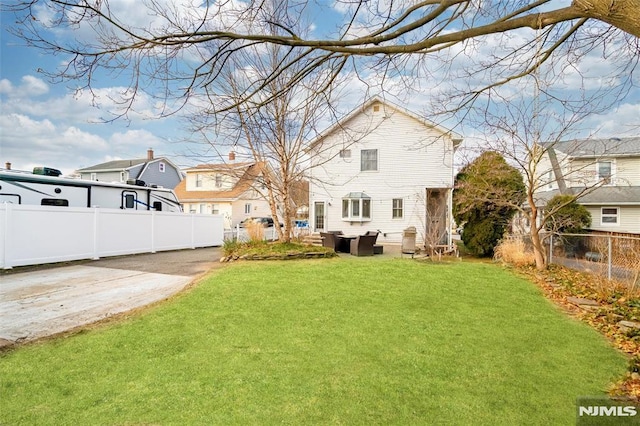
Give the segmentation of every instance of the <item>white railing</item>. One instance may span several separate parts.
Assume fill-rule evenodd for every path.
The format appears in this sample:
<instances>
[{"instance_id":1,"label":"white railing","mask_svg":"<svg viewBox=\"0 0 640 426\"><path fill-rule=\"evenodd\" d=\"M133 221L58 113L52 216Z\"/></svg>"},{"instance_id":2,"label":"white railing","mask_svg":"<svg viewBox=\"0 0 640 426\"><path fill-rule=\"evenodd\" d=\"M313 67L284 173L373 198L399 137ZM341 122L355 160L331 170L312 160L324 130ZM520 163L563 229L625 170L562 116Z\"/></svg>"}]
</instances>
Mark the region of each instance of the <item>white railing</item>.
<instances>
[{"instance_id":1,"label":"white railing","mask_svg":"<svg viewBox=\"0 0 640 426\"><path fill-rule=\"evenodd\" d=\"M125 211L117 209L55 207L31 205L17 205L6 203L0 205L0 268L7 269L13 267L85 259L97 259L101 257L222 245L224 234L223 216L149 211Z\"/></svg>"},{"instance_id":2,"label":"white railing","mask_svg":"<svg viewBox=\"0 0 640 426\"><path fill-rule=\"evenodd\" d=\"M225 229L224 234L224 239L228 241L236 240L243 242L249 241L251 238L247 229L237 225L231 229ZM268 227L266 228L262 228L259 238L268 241L275 241L279 238L275 227ZM305 227L293 227L292 234L294 238L300 238L310 233L308 225Z\"/></svg>"}]
</instances>

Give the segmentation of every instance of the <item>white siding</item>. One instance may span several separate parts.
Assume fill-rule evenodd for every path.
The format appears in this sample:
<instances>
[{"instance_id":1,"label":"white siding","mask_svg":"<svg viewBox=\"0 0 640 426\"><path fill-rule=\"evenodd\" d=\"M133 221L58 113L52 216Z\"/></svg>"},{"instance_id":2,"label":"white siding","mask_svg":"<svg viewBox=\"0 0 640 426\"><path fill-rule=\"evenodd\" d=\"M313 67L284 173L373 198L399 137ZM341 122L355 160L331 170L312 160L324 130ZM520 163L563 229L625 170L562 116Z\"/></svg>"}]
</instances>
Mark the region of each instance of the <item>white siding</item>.
<instances>
[{"instance_id":1,"label":"white siding","mask_svg":"<svg viewBox=\"0 0 640 426\"><path fill-rule=\"evenodd\" d=\"M597 181L598 172L597 165L598 160L594 159L576 159L570 160L562 154L558 154L558 159L561 165L567 186L568 187L574 187L594 185ZM611 161L612 165L613 185L620 186L640 186L640 157L630 157L628 158L602 158L601 161ZM542 181L545 181L544 177L546 172L550 167L550 163L546 154L538 168ZM539 189L542 191L550 189L545 185ZM558 189L557 184L554 184L552 189Z\"/></svg>"},{"instance_id":2,"label":"white siding","mask_svg":"<svg viewBox=\"0 0 640 426\"><path fill-rule=\"evenodd\" d=\"M252 217L271 217L271 211L268 202L263 199L239 199L233 203L231 216L233 220L232 226L235 226L245 219ZM251 209L250 213L245 213L245 204L251 204Z\"/></svg>"},{"instance_id":3,"label":"white siding","mask_svg":"<svg viewBox=\"0 0 640 426\"><path fill-rule=\"evenodd\" d=\"M631 233L640 234L640 207L634 206L625 206L615 205L600 206L586 206L592 217L592 224L590 229L602 231L625 233ZM601 223L601 207L619 207L619 213L618 224L614 225L605 223Z\"/></svg>"},{"instance_id":4,"label":"white siding","mask_svg":"<svg viewBox=\"0 0 640 426\"><path fill-rule=\"evenodd\" d=\"M620 158L616 159L617 172L616 179L616 185L640 186L640 157L635 157L631 158Z\"/></svg>"},{"instance_id":5,"label":"white siding","mask_svg":"<svg viewBox=\"0 0 640 426\"><path fill-rule=\"evenodd\" d=\"M348 234L360 234L370 230L379 230L383 233L379 237L380 242L400 242L403 230L410 225L418 229L418 240L422 240L425 227L426 188L453 188L453 143L449 137L413 118L400 112L382 107L377 113L370 109L359 115L322 140L322 144L316 147L313 162L318 167L313 168L310 186L310 205L313 210L314 202L321 201L326 202L326 230L340 230ZM371 197L371 220L363 222L350 222L342 219L342 197L351 192L363 192ZM378 171L360 171L360 153L362 149L378 149ZM393 198L402 198L404 202L404 218L392 219L392 202ZM351 158L341 158L337 155L341 149L351 149ZM314 219L314 212L310 211L310 218Z\"/></svg>"},{"instance_id":6,"label":"white siding","mask_svg":"<svg viewBox=\"0 0 640 426\"><path fill-rule=\"evenodd\" d=\"M186 178L186 191L227 191L232 189L238 180L238 178L232 176L210 171L188 171ZM216 186L216 175L221 175L221 186ZM198 188L197 183L198 175L200 177L202 185Z\"/></svg>"},{"instance_id":7,"label":"white siding","mask_svg":"<svg viewBox=\"0 0 640 426\"><path fill-rule=\"evenodd\" d=\"M121 182L121 175L120 171L116 171L112 172L100 172L96 173L94 172L97 176L97 180L103 182ZM88 180L92 180L90 176L94 173L86 173L82 172L81 175L81 179ZM128 173L125 173L125 183L128 178Z\"/></svg>"}]
</instances>

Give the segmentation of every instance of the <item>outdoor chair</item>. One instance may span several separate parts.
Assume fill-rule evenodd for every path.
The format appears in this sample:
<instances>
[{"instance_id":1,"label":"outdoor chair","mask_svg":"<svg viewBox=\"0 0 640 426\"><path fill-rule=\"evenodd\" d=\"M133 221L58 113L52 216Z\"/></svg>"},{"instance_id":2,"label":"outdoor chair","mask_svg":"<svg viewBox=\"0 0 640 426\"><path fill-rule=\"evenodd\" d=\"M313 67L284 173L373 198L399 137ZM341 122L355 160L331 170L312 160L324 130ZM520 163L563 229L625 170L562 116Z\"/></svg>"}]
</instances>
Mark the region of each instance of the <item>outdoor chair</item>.
<instances>
[{"instance_id":1,"label":"outdoor chair","mask_svg":"<svg viewBox=\"0 0 640 426\"><path fill-rule=\"evenodd\" d=\"M362 235L351 241L350 250L351 255L360 256L370 256L374 254L374 245L377 237L377 233L376 235Z\"/></svg>"},{"instance_id":2,"label":"outdoor chair","mask_svg":"<svg viewBox=\"0 0 640 426\"><path fill-rule=\"evenodd\" d=\"M322 245L325 247L332 248L333 250L337 252L338 246L338 239L336 235L336 234L328 232L321 232L320 234L322 238Z\"/></svg>"},{"instance_id":3,"label":"outdoor chair","mask_svg":"<svg viewBox=\"0 0 640 426\"><path fill-rule=\"evenodd\" d=\"M379 244L376 244L377 239L377 235L378 236L380 232L378 231L367 231L366 236L375 236L376 240L374 240L373 250L374 254L383 254L383 245Z\"/></svg>"},{"instance_id":4,"label":"outdoor chair","mask_svg":"<svg viewBox=\"0 0 640 426\"><path fill-rule=\"evenodd\" d=\"M378 231L368 231L363 235L368 236L375 236L376 240L379 233ZM375 245L375 241L374 239L374 243Z\"/></svg>"}]
</instances>

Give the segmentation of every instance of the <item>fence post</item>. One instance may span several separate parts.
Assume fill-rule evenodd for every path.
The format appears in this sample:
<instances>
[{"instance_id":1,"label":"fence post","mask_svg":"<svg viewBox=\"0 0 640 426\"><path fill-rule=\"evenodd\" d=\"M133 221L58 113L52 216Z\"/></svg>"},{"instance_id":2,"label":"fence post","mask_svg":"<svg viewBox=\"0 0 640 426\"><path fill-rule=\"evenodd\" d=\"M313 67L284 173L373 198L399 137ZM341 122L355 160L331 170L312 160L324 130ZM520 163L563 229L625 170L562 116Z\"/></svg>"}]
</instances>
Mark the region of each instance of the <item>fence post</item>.
<instances>
[{"instance_id":1,"label":"fence post","mask_svg":"<svg viewBox=\"0 0 640 426\"><path fill-rule=\"evenodd\" d=\"M611 279L612 275L612 238L610 234L608 237L608 279Z\"/></svg>"},{"instance_id":2,"label":"fence post","mask_svg":"<svg viewBox=\"0 0 640 426\"><path fill-rule=\"evenodd\" d=\"M549 265L553 263L553 233L550 233L550 243L549 254L549 258L548 263Z\"/></svg>"}]
</instances>

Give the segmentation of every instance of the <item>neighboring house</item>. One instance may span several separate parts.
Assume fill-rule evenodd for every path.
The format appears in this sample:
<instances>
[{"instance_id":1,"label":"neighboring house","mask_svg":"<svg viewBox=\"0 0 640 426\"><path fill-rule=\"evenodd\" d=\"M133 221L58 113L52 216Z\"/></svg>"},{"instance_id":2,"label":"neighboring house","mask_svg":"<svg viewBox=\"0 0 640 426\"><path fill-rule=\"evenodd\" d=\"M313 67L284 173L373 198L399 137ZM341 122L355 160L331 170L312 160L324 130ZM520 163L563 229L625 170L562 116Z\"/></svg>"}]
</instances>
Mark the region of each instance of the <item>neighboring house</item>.
<instances>
[{"instance_id":1,"label":"neighboring house","mask_svg":"<svg viewBox=\"0 0 640 426\"><path fill-rule=\"evenodd\" d=\"M263 167L260 163L239 162L235 164L233 154L231 154L229 163L219 164L203 164L185 170L186 178L174 189L185 213L220 214L225 217L225 228L229 229L248 217L270 217L271 213L268 202L262 197L259 190L264 188L261 182Z\"/></svg>"},{"instance_id":2,"label":"neighboring house","mask_svg":"<svg viewBox=\"0 0 640 426\"><path fill-rule=\"evenodd\" d=\"M574 140L552 144L541 144L547 151L540 164L542 187L537 193L538 203L541 207L553 196L560 193L577 195L583 193L576 201L586 207L592 217L591 229L597 231L640 234L640 137L625 138Z\"/></svg>"},{"instance_id":3,"label":"neighboring house","mask_svg":"<svg viewBox=\"0 0 640 426\"><path fill-rule=\"evenodd\" d=\"M356 109L312 142L309 152L312 163L310 185L310 225L313 231L330 231L339 230L346 234L363 234L368 231L380 231L378 243L401 243L404 230L409 227L416 227L416 241L418 245L452 245L451 228L452 224L451 199L454 180L453 160L454 152L463 140L460 136L398 106L375 97Z\"/></svg>"},{"instance_id":4,"label":"neighboring house","mask_svg":"<svg viewBox=\"0 0 640 426\"><path fill-rule=\"evenodd\" d=\"M155 185L166 188L173 188L183 180L183 176L179 168L166 158L154 158L154 153L152 149L147 150L147 158L140 159L120 160L116 160L77 170L76 173L79 174L81 179L106 182L115 182L126 183L135 181L142 182L148 186Z\"/></svg>"}]
</instances>

